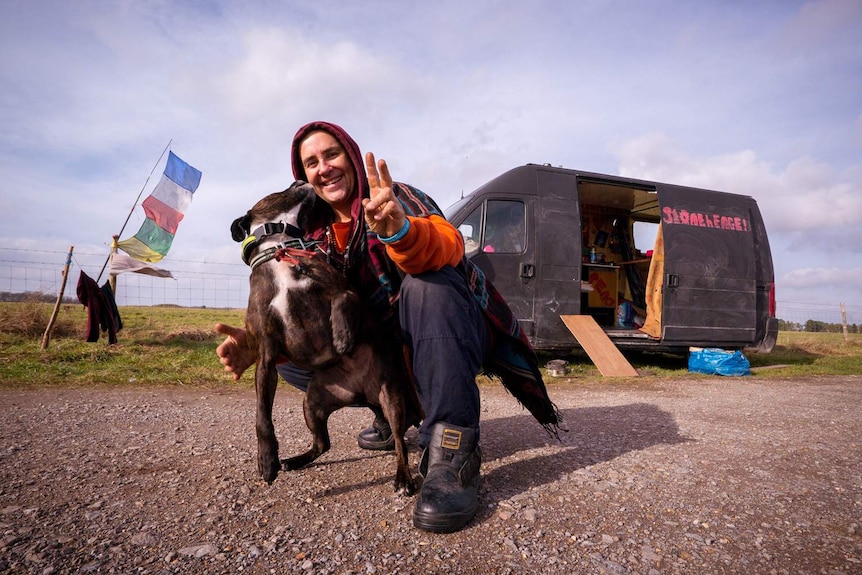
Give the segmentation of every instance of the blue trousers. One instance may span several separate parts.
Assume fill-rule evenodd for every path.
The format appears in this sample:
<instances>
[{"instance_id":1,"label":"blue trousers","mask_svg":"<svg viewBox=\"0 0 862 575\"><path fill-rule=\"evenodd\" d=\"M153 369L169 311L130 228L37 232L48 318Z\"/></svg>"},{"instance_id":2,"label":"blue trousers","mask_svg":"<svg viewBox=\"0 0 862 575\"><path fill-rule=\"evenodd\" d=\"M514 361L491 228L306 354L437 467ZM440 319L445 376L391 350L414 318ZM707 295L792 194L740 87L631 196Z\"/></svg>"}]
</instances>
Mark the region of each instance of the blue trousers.
<instances>
[{"instance_id":1,"label":"blue trousers","mask_svg":"<svg viewBox=\"0 0 862 575\"><path fill-rule=\"evenodd\" d=\"M401 287L399 309L399 319L404 338L412 359L412 367L425 417L419 431L419 442L422 447L428 446L433 425L439 421L474 429L478 441L480 406L480 395L475 380L490 349L489 329L481 309L468 288L465 278L454 267L446 266L440 270L405 276ZM279 374L291 385L305 391L310 377L309 373L287 363L278 365Z\"/></svg>"}]
</instances>

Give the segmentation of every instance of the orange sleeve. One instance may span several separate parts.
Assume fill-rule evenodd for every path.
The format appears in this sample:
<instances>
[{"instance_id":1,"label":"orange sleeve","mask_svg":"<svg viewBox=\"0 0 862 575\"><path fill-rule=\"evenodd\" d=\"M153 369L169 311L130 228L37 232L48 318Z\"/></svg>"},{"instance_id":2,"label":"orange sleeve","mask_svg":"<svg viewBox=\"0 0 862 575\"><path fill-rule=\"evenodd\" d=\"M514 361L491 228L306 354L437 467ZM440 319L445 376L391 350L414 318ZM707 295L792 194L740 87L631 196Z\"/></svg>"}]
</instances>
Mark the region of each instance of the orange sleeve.
<instances>
[{"instance_id":1,"label":"orange sleeve","mask_svg":"<svg viewBox=\"0 0 862 575\"><path fill-rule=\"evenodd\" d=\"M463 237L460 232L441 216L432 215L427 217L416 217L408 216L410 227L407 234L401 240L386 245L386 251L395 264L404 272L410 274L416 274L428 271L436 271L447 265L455 266L462 260L464 253Z\"/></svg>"}]
</instances>

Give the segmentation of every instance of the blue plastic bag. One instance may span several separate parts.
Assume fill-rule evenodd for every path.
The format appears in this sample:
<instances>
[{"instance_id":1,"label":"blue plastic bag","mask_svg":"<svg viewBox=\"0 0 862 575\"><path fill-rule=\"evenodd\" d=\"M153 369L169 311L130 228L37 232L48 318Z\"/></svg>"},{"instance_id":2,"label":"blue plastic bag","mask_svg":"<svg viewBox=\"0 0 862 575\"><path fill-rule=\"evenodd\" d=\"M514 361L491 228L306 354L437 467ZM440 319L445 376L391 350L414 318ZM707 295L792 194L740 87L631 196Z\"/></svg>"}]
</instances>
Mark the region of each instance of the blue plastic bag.
<instances>
[{"instance_id":1,"label":"blue plastic bag","mask_svg":"<svg viewBox=\"0 0 862 575\"><path fill-rule=\"evenodd\" d=\"M689 356L688 367L690 372L721 375L726 376L741 376L750 375L750 363L740 350L732 351L716 348L697 348L691 347Z\"/></svg>"}]
</instances>

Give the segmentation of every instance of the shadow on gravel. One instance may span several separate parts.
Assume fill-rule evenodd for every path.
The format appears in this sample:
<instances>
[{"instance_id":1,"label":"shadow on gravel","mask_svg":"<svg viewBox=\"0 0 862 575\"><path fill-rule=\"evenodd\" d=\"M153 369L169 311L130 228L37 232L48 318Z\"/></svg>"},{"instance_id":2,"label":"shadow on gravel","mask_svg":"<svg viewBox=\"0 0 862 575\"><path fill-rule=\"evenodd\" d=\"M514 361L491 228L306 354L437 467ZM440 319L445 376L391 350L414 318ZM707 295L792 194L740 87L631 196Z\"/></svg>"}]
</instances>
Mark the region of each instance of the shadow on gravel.
<instances>
[{"instance_id":1,"label":"shadow on gravel","mask_svg":"<svg viewBox=\"0 0 862 575\"><path fill-rule=\"evenodd\" d=\"M495 512L487 506L510 498L538 486L554 482L577 470L614 459L629 452L638 451L660 444L671 445L685 443L693 440L680 436L677 424L671 414L647 403L636 403L627 405L561 410L569 432L560 432L560 441L546 434L530 415L484 420L481 424L483 460L488 463L505 459L515 459L489 471L482 470L485 483L483 509L475 521L483 521ZM531 455L529 451L548 447L560 449L553 454Z\"/></svg>"},{"instance_id":2,"label":"shadow on gravel","mask_svg":"<svg viewBox=\"0 0 862 575\"><path fill-rule=\"evenodd\" d=\"M315 497L321 497L336 496L376 486L393 483L395 475L394 452L388 451L365 451L360 456L350 457L342 457L330 459L317 459L310 466L317 467L338 466L364 464L376 459L384 460L388 468L391 468L391 474L377 475L366 480L327 488L316 493ZM418 436L415 428L411 428L405 436L408 453L415 454L415 460L411 459L410 471L416 482L417 489L421 484L421 479L417 472L418 458L422 451L418 444ZM291 473L290 471L282 471L279 475Z\"/></svg>"},{"instance_id":3,"label":"shadow on gravel","mask_svg":"<svg viewBox=\"0 0 862 575\"><path fill-rule=\"evenodd\" d=\"M679 429L671 414L647 403L636 403L628 405L561 410L568 432L560 432L560 442L551 436L529 415L481 420L481 443L483 454L482 480L483 484L480 509L476 522L489 518L495 512L487 506L510 498L538 486L554 482L577 470L599 463L609 461L629 452L642 450L658 444L672 445L693 441L679 435ZM383 474L361 481L330 487L315 496L320 497L338 495L392 482L394 475ZM368 452L360 456L314 461L314 466L355 464L377 458L391 458L391 452ZM420 452L414 428L407 433L408 450L412 453ZM551 454L535 455L532 450L550 448L557 450ZM410 470L421 486L414 460ZM510 460L492 469L494 463L501 460Z\"/></svg>"}]
</instances>

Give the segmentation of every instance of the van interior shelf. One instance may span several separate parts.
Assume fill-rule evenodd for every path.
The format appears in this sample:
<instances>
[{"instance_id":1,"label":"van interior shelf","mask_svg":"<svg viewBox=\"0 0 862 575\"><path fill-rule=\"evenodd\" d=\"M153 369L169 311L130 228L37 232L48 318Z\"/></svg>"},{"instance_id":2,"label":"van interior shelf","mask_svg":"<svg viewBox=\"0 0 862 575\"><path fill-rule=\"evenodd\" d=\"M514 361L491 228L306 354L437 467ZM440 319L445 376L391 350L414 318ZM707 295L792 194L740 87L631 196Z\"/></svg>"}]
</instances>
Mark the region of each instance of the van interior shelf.
<instances>
[{"instance_id":1,"label":"van interior shelf","mask_svg":"<svg viewBox=\"0 0 862 575\"><path fill-rule=\"evenodd\" d=\"M617 265L621 266L642 263L646 263L651 261L651 258L647 257L643 258L642 258L631 260L620 262Z\"/></svg>"}]
</instances>

